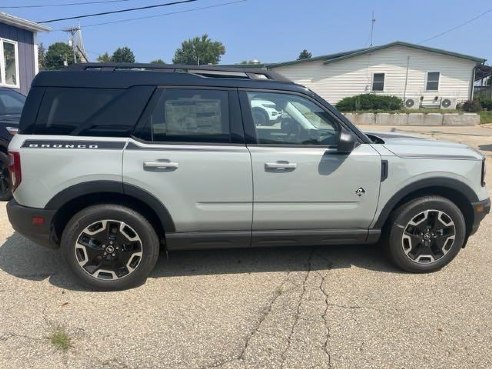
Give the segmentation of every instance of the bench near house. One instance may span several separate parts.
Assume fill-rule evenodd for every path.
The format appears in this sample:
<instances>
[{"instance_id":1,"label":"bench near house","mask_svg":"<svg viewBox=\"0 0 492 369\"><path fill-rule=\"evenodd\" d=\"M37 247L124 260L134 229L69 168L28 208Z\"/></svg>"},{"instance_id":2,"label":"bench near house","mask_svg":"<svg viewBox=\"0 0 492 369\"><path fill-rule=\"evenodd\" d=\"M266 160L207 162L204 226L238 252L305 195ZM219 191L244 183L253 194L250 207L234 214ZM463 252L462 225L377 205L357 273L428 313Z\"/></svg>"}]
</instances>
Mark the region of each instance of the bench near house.
<instances>
[{"instance_id":1,"label":"bench near house","mask_svg":"<svg viewBox=\"0 0 492 369\"><path fill-rule=\"evenodd\" d=\"M7 14L0 11L0 87L9 87L17 90L24 94L28 93L32 81L38 70L38 47L36 41L36 36L38 32L49 31L50 29L37 23Z\"/></svg>"},{"instance_id":2,"label":"bench near house","mask_svg":"<svg viewBox=\"0 0 492 369\"><path fill-rule=\"evenodd\" d=\"M407 108L430 107L454 109L458 103L472 98L475 68L484 63L485 59L443 50L398 41L389 44L288 62L271 64L267 67L290 79L313 90L333 105L343 98L366 93L393 95L403 99Z\"/></svg>"}]
</instances>

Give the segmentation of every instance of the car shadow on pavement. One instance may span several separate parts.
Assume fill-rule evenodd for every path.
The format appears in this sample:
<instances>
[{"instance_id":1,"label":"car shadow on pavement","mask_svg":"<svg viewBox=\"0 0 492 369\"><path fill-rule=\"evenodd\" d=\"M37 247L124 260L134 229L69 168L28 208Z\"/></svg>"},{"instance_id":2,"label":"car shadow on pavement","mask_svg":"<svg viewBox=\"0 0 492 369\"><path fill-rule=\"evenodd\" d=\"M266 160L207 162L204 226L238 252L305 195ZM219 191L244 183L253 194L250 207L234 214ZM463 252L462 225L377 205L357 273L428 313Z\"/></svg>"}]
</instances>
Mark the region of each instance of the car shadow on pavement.
<instances>
[{"instance_id":1,"label":"car shadow on pavement","mask_svg":"<svg viewBox=\"0 0 492 369\"><path fill-rule=\"evenodd\" d=\"M168 258L163 250L150 278L163 278L168 277L231 274L316 270L323 270L356 267L380 272L395 273L402 273L394 267L384 258L380 245L375 245L346 245L311 247L296 247L225 249L221 249L201 251L176 251L170 252ZM0 269L9 274L19 278L34 281L42 281L48 278L51 284L64 289L86 291L71 273L58 250L51 250L35 244L14 232L0 247Z\"/></svg>"}]
</instances>

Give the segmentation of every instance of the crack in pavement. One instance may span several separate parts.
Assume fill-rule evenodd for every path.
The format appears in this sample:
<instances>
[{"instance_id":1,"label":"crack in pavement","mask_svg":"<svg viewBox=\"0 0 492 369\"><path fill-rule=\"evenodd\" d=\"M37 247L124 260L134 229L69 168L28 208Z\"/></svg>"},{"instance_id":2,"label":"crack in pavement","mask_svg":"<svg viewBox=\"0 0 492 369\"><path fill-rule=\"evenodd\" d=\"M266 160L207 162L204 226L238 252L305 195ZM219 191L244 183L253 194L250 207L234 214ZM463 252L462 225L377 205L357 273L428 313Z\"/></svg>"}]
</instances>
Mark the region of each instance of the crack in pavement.
<instances>
[{"instance_id":1,"label":"crack in pavement","mask_svg":"<svg viewBox=\"0 0 492 369\"><path fill-rule=\"evenodd\" d=\"M332 304L329 303L329 296L324 286L326 276L318 271L317 273L321 278L320 285L319 283L319 288L321 292L325 298L324 303L325 301L325 309L322 315L322 318L324 322L326 334L325 341L323 345L323 349L328 359L328 367L330 368L332 367L331 358L331 354L329 350L330 330L329 323L327 317L328 310Z\"/></svg>"},{"instance_id":2,"label":"crack in pavement","mask_svg":"<svg viewBox=\"0 0 492 369\"><path fill-rule=\"evenodd\" d=\"M47 338L39 337L34 337L26 335L14 333L13 333L10 332L1 336L0 337L0 341L6 341L12 338L24 338L37 341L45 341L46 339Z\"/></svg>"},{"instance_id":3,"label":"crack in pavement","mask_svg":"<svg viewBox=\"0 0 492 369\"><path fill-rule=\"evenodd\" d=\"M290 348L295 328L298 323L300 314L300 310L302 303L306 290L306 283L310 274L312 266L312 260L314 253L315 249L312 248L307 260L307 272L302 284L302 291L298 301L294 323L292 325L291 330L287 339L288 343L285 349L281 355L282 360L281 363L281 368L283 369L286 359L286 355Z\"/></svg>"},{"instance_id":4,"label":"crack in pavement","mask_svg":"<svg viewBox=\"0 0 492 369\"><path fill-rule=\"evenodd\" d=\"M290 271L288 271L286 276L279 286L276 287L273 297L269 302L267 306L262 309L262 313L258 321L250 332L246 338L244 345L240 353L236 356L232 358L209 365L205 366L201 368L219 368L229 363L233 362L237 360L244 362L244 356L251 340L255 335L257 333L262 333L259 329L261 325L272 311L273 306L279 297L284 293L283 288L288 279L290 275Z\"/></svg>"}]
</instances>

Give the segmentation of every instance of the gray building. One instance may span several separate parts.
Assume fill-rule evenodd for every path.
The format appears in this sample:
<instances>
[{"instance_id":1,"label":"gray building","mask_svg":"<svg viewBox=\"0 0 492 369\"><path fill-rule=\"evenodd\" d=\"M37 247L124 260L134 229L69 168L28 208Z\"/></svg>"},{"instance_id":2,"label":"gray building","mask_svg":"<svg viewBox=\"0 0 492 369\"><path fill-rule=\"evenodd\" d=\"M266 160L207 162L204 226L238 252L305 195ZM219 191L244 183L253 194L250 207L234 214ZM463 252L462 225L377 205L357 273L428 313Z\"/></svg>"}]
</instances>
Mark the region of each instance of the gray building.
<instances>
[{"instance_id":1,"label":"gray building","mask_svg":"<svg viewBox=\"0 0 492 369\"><path fill-rule=\"evenodd\" d=\"M36 40L36 36L38 32L49 31L49 28L34 22L0 12L0 87L6 87L18 90L24 94L28 93L32 81L38 70L38 48Z\"/></svg>"}]
</instances>

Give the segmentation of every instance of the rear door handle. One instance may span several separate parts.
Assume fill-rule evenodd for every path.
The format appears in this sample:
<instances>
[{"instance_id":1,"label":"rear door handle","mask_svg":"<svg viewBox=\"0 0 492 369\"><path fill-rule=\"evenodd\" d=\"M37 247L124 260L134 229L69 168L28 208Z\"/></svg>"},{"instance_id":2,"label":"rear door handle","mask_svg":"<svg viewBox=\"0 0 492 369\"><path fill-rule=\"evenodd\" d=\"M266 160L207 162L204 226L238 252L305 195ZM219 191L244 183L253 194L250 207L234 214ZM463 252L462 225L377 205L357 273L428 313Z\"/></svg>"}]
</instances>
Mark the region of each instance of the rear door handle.
<instances>
[{"instance_id":1,"label":"rear door handle","mask_svg":"<svg viewBox=\"0 0 492 369\"><path fill-rule=\"evenodd\" d=\"M296 169L297 165L296 163L292 163L288 162L278 161L279 162L269 163L265 163L265 167L266 169L283 170L292 170Z\"/></svg>"},{"instance_id":2,"label":"rear door handle","mask_svg":"<svg viewBox=\"0 0 492 369\"><path fill-rule=\"evenodd\" d=\"M179 163L166 160L161 160L163 161L157 160L159 161L147 161L143 163L144 170L145 169L176 169L179 167Z\"/></svg>"}]
</instances>

